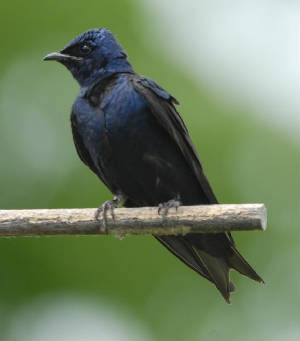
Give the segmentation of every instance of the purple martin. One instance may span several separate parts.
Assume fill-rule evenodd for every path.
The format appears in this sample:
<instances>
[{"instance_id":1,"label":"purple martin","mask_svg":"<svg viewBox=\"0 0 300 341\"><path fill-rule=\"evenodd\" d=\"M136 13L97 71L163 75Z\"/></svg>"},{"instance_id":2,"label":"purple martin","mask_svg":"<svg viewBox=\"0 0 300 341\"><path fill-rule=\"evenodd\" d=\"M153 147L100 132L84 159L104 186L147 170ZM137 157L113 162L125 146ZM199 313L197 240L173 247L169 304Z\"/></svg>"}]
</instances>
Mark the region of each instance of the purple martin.
<instances>
[{"instance_id":1,"label":"purple martin","mask_svg":"<svg viewBox=\"0 0 300 341\"><path fill-rule=\"evenodd\" d=\"M104 28L89 30L78 36L59 52L48 54L43 60L57 60L70 71L81 87L80 91L72 107L71 122L74 141L80 159L98 176L114 195L114 200L105 202L97 213L102 213L105 219L107 210L113 211L113 207L121 203L124 207L158 206L166 214L169 207L176 207L180 204L184 205L217 204L218 202L204 173L198 156L185 125L175 107L178 103L176 99L152 80L136 73L129 62L126 54L111 32ZM257 282L263 282L262 278L252 268L238 251L230 233L188 234L184 236L154 236L158 241L189 267L213 283L229 304L230 294L235 288L229 277L229 270L234 269Z\"/></svg>"}]
</instances>

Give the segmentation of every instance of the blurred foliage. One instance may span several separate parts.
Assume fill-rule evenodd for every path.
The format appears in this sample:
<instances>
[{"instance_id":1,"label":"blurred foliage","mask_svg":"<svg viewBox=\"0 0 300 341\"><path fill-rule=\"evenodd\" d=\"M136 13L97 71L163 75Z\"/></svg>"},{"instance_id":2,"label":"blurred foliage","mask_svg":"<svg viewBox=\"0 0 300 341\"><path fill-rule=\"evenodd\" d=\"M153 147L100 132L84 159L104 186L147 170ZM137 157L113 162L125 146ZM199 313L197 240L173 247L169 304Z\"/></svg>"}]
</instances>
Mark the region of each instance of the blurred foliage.
<instances>
[{"instance_id":1,"label":"blurred foliage","mask_svg":"<svg viewBox=\"0 0 300 341\"><path fill-rule=\"evenodd\" d=\"M108 1L44 1L25 1L2 2L0 6L2 38L0 60L0 133L1 163L0 172L1 190L0 205L1 209L84 207L97 207L112 196L103 185L78 159L72 140L68 116L78 88L66 70L54 63L42 63L41 58L47 53L61 48L78 33L92 27L106 27L112 30L125 48L136 71L154 79L178 98L181 104L179 109L190 131L208 177L220 201L226 203L264 202L268 209L268 230L264 233L238 233L235 237L240 250L266 281L265 287L232 273L238 292L233 295L231 306L226 305L214 287L182 264L151 237L128 237L121 241L112 237L9 238L0 240L1 279L0 284L0 339L8 340L13 317L19 307L43 295L64 292L92 295L125 305L147 327L154 340L247 339L276 339L295 336L298 321L297 314L299 306L299 264L297 250L299 239L297 224L299 204L299 168L296 145L287 137L278 134L251 115L247 107L230 107L204 85L200 87L179 67L160 55L156 42L159 37L145 37L141 32L144 24L150 20L137 2L120 0Z\"/></svg>"}]
</instances>

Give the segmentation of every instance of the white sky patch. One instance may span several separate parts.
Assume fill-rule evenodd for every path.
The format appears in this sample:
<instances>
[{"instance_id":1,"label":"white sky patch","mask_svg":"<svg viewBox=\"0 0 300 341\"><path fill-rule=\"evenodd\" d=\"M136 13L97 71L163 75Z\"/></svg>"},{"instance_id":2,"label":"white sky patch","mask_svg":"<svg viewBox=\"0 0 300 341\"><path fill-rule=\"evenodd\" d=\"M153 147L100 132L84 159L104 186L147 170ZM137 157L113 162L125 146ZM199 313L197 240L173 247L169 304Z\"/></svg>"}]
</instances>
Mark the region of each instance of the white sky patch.
<instances>
[{"instance_id":1,"label":"white sky patch","mask_svg":"<svg viewBox=\"0 0 300 341\"><path fill-rule=\"evenodd\" d=\"M151 39L160 40L161 48L167 55L183 65L184 69L196 79L211 87L221 96L235 103L245 103L252 113L295 140L298 130L299 88L298 59L298 2L294 0L245 0L241 1L225 0L188 0L184 1L176 0L153 0L143 2L152 21L146 30L147 40Z\"/></svg>"},{"instance_id":2,"label":"white sky patch","mask_svg":"<svg viewBox=\"0 0 300 341\"><path fill-rule=\"evenodd\" d=\"M61 340L65 341L70 340L99 340L112 341L117 340L121 341L126 340L154 340L147 328L130 312L120 305L103 298L72 294L44 295L43 296L26 304L17 310L11 322L7 337L10 340L33 340L37 341L42 340Z\"/></svg>"}]
</instances>

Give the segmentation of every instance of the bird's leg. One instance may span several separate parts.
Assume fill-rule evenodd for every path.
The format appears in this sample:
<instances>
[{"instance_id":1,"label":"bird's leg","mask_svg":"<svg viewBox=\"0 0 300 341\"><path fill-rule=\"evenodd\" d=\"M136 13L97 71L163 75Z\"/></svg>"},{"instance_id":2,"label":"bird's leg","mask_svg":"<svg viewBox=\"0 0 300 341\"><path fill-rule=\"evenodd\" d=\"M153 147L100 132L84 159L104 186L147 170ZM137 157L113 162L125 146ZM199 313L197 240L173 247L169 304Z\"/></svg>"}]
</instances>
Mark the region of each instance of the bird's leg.
<instances>
[{"instance_id":1,"label":"bird's leg","mask_svg":"<svg viewBox=\"0 0 300 341\"><path fill-rule=\"evenodd\" d=\"M158 206L158 214L161 214L164 219L168 214L168 213L171 208L175 208L177 212L179 206L181 205L181 202L180 202L178 197L174 198L176 199L172 199L166 202L162 203L161 202Z\"/></svg>"},{"instance_id":2,"label":"bird's leg","mask_svg":"<svg viewBox=\"0 0 300 341\"><path fill-rule=\"evenodd\" d=\"M124 200L122 196L121 195L118 195L114 196L113 200L106 201L96 210L95 215L95 219L99 221L99 217L102 213L102 220L104 228L106 228L107 222L107 215L108 211L109 211L113 220L115 220L115 218L114 209L118 207L123 204Z\"/></svg>"}]
</instances>

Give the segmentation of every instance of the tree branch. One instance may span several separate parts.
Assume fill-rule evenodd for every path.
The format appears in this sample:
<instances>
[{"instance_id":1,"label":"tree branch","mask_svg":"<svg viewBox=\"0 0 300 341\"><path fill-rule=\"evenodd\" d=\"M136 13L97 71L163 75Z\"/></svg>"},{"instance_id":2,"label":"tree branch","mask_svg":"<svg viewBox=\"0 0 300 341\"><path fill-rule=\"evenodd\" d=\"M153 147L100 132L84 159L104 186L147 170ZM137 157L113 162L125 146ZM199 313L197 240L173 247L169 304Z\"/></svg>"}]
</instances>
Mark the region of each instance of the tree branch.
<instances>
[{"instance_id":1,"label":"tree branch","mask_svg":"<svg viewBox=\"0 0 300 341\"><path fill-rule=\"evenodd\" d=\"M177 212L172 208L165 219L157 213L157 207L128 208L123 208L115 209L115 220L114 222L109 213L106 228L104 228L102 220L96 221L94 218L95 209L46 209L24 210L0 210L0 237L23 236L66 235L101 235L105 234L121 236L128 235L152 234L157 235L174 235L192 233L214 233L232 231L265 230L267 218L265 204L248 204L238 205L233 204L227 205L183 206L179 207Z\"/></svg>"}]
</instances>

